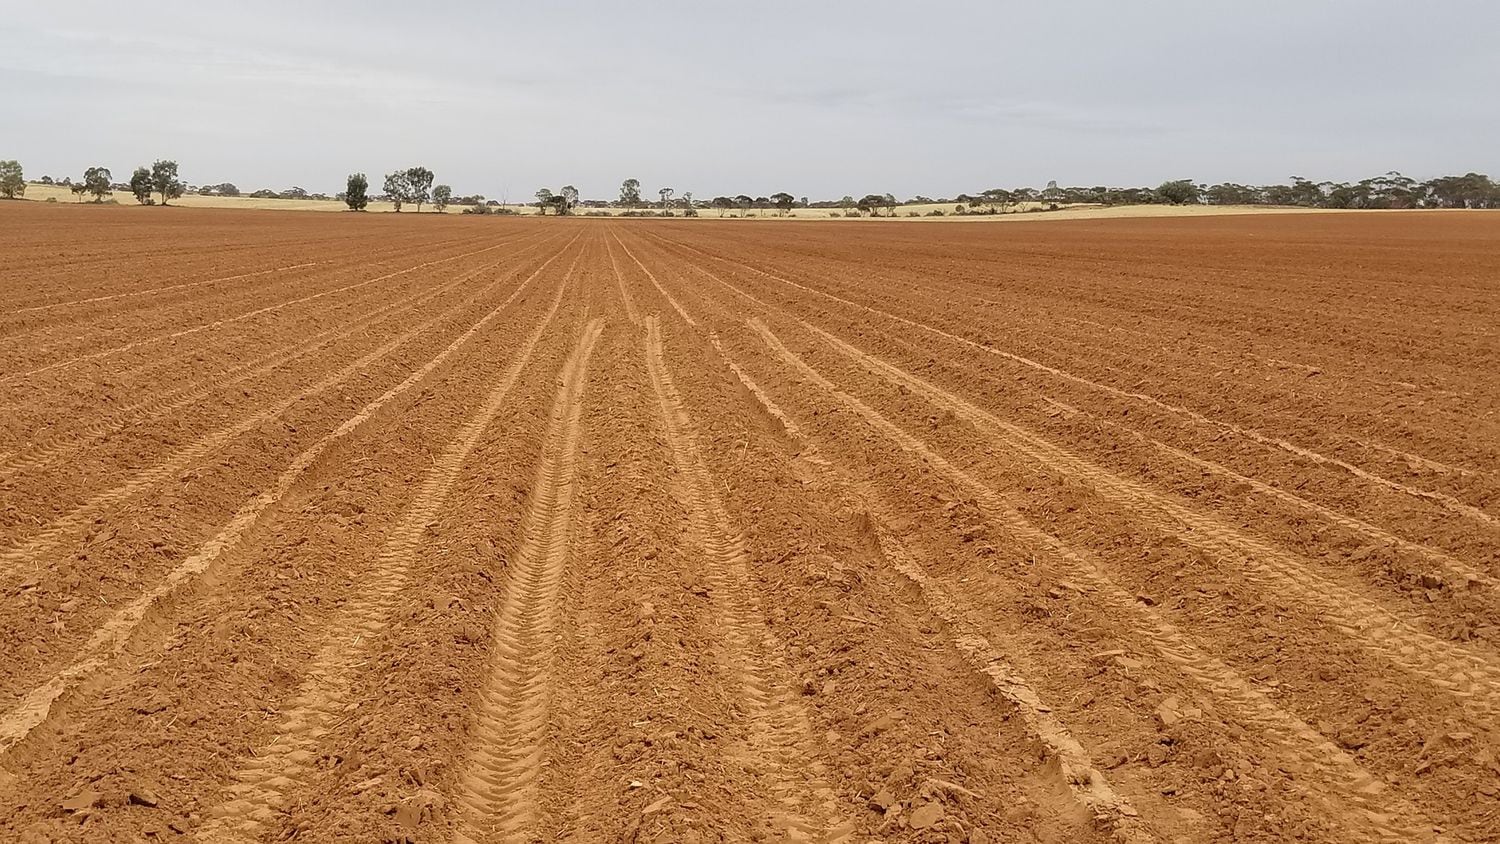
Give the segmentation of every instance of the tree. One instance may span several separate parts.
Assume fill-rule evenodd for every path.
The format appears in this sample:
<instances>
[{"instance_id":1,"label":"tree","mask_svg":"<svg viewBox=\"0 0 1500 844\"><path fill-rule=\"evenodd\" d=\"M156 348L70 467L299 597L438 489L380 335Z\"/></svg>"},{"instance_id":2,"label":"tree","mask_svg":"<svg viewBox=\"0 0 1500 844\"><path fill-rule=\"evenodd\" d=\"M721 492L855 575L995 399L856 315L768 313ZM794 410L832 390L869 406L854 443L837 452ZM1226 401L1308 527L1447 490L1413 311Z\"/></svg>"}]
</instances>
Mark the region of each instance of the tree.
<instances>
[{"instance_id":1,"label":"tree","mask_svg":"<svg viewBox=\"0 0 1500 844\"><path fill-rule=\"evenodd\" d=\"M778 216L785 216L790 210L795 200L791 194L784 192L778 192L769 197L776 207L778 211Z\"/></svg>"},{"instance_id":2,"label":"tree","mask_svg":"<svg viewBox=\"0 0 1500 844\"><path fill-rule=\"evenodd\" d=\"M895 209L898 203L893 194L887 193L882 198L881 204L886 208L887 216L893 217L895 213Z\"/></svg>"},{"instance_id":3,"label":"tree","mask_svg":"<svg viewBox=\"0 0 1500 844\"><path fill-rule=\"evenodd\" d=\"M537 200L540 215L545 215L546 209L549 205L555 205L555 198L551 190L545 187L540 189L534 194Z\"/></svg>"},{"instance_id":4,"label":"tree","mask_svg":"<svg viewBox=\"0 0 1500 844\"><path fill-rule=\"evenodd\" d=\"M1199 203L1200 191L1197 185L1190 179L1177 180L1165 182L1157 188L1156 193L1161 200L1174 205L1193 204Z\"/></svg>"},{"instance_id":5,"label":"tree","mask_svg":"<svg viewBox=\"0 0 1500 844\"><path fill-rule=\"evenodd\" d=\"M232 183L225 182L213 187L213 191L221 196L230 197L236 197L240 196L240 190Z\"/></svg>"},{"instance_id":6,"label":"tree","mask_svg":"<svg viewBox=\"0 0 1500 844\"><path fill-rule=\"evenodd\" d=\"M112 174L108 168L100 167L89 167L84 174L82 184L85 192L93 194L96 202L101 202L111 191Z\"/></svg>"},{"instance_id":7,"label":"tree","mask_svg":"<svg viewBox=\"0 0 1500 844\"><path fill-rule=\"evenodd\" d=\"M718 196L713 199L710 204L719 211L719 216L723 217L727 210L734 206L734 200L726 196Z\"/></svg>"},{"instance_id":8,"label":"tree","mask_svg":"<svg viewBox=\"0 0 1500 844\"><path fill-rule=\"evenodd\" d=\"M754 202L753 198L745 194L742 194L735 197L735 202L741 211L740 217L746 216L749 209Z\"/></svg>"},{"instance_id":9,"label":"tree","mask_svg":"<svg viewBox=\"0 0 1500 844\"><path fill-rule=\"evenodd\" d=\"M558 205L559 213L565 215L570 213L578 204L580 196L578 189L571 185L565 185L560 189L558 194L554 201Z\"/></svg>"},{"instance_id":10,"label":"tree","mask_svg":"<svg viewBox=\"0 0 1500 844\"><path fill-rule=\"evenodd\" d=\"M452 190L450 185L438 185L433 188L432 195L432 201L439 213L444 212L452 197Z\"/></svg>"},{"instance_id":11,"label":"tree","mask_svg":"<svg viewBox=\"0 0 1500 844\"><path fill-rule=\"evenodd\" d=\"M421 206L429 201L434 175L431 171L419 166L408 169L405 174L408 191L408 200L417 206L417 211L420 212Z\"/></svg>"},{"instance_id":12,"label":"tree","mask_svg":"<svg viewBox=\"0 0 1500 844\"><path fill-rule=\"evenodd\" d=\"M1062 202L1065 197L1065 192L1059 188L1056 180L1051 180L1041 193L1041 198L1043 202L1054 208Z\"/></svg>"},{"instance_id":13,"label":"tree","mask_svg":"<svg viewBox=\"0 0 1500 844\"><path fill-rule=\"evenodd\" d=\"M408 176L409 171L396 171L385 176L383 190L394 206L394 210L399 213L403 205L411 201L411 190L409 185Z\"/></svg>"},{"instance_id":14,"label":"tree","mask_svg":"<svg viewBox=\"0 0 1500 844\"><path fill-rule=\"evenodd\" d=\"M22 167L17 160L2 160L0 164L0 192L6 199L14 199L19 196L24 196L26 185Z\"/></svg>"},{"instance_id":15,"label":"tree","mask_svg":"<svg viewBox=\"0 0 1500 844\"><path fill-rule=\"evenodd\" d=\"M152 189L161 195L161 204L165 206L170 200L181 196L184 190L184 185L178 178L178 166L176 162L171 160L157 160L152 165L150 173Z\"/></svg>"},{"instance_id":16,"label":"tree","mask_svg":"<svg viewBox=\"0 0 1500 844\"><path fill-rule=\"evenodd\" d=\"M669 211L669 204L675 189L669 187L664 187L659 190L659 194L661 198L661 207L665 215Z\"/></svg>"},{"instance_id":17,"label":"tree","mask_svg":"<svg viewBox=\"0 0 1500 844\"><path fill-rule=\"evenodd\" d=\"M997 210L1002 211L1009 205L1013 198L1013 194L1008 190L997 188L982 191L979 199L970 202L971 207L981 202L994 208L998 206Z\"/></svg>"},{"instance_id":18,"label":"tree","mask_svg":"<svg viewBox=\"0 0 1500 844\"><path fill-rule=\"evenodd\" d=\"M619 204L625 208L632 209L637 207L641 204L640 183L637 179L631 178L625 180L621 185Z\"/></svg>"},{"instance_id":19,"label":"tree","mask_svg":"<svg viewBox=\"0 0 1500 844\"><path fill-rule=\"evenodd\" d=\"M839 200L839 206L844 212L846 214L851 210L855 208L857 204L856 200L851 195L846 195Z\"/></svg>"},{"instance_id":20,"label":"tree","mask_svg":"<svg viewBox=\"0 0 1500 844\"><path fill-rule=\"evenodd\" d=\"M129 183L131 192L137 201L142 204L148 204L152 202L150 195L153 191L152 172L143 166L135 169Z\"/></svg>"},{"instance_id":21,"label":"tree","mask_svg":"<svg viewBox=\"0 0 1500 844\"><path fill-rule=\"evenodd\" d=\"M883 203L883 196L872 194L867 194L859 200L856 205L858 211L873 216L878 216L878 209Z\"/></svg>"},{"instance_id":22,"label":"tree","mask_svg":"<svg viewBox=\"0 0 1500 844\"><path fill-rule=\"evenodd\" d=\"M366 210L368 204L368 179L363 172L351 174L347 177L344 200L349 210L358 212Z\"/></svg>"}]
</instances>

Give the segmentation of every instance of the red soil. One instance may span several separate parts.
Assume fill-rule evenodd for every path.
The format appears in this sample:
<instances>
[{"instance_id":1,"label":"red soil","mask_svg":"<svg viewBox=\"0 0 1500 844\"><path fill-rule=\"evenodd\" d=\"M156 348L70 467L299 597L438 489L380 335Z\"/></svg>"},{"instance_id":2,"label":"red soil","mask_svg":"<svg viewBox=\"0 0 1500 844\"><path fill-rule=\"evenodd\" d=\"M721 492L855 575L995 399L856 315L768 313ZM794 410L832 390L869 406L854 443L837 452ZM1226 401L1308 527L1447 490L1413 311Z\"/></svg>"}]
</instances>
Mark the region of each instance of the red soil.
<instances>
[{"instance_id":1,"label":"red soil","mask_svg":"<svg viewBox=\"0 0 1500 844\"><path fill-rule=\"evenodd\" d=\"M1206 841L1495 840L1500 834L1500 217L1480 214L1366 214L944 226L486 219L0 206L6 272L0 322L0 821L5 840L404 841L617 840Z\"/></svg>"}]
</instances>

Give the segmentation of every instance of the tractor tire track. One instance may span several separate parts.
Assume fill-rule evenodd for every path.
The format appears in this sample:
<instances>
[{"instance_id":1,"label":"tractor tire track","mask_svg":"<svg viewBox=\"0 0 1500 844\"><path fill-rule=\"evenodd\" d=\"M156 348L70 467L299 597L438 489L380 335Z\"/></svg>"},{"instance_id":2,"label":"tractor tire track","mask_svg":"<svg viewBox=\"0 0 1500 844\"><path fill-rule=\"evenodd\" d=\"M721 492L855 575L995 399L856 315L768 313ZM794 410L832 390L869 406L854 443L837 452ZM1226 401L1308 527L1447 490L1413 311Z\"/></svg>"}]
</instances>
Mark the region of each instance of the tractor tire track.
<instances>
[{"instance_id":1,"label":"tractor tire track","mask_svg":"<svg viewBox=\"0 0 1500 844\"><path fill-rule=\"evenodd\" d=\"M710 335L711 343L738 380L772 418L778 420L786 434L803 448L798 456L831 479L832 485L853 497L866 512L883 558L921 591L923 603L959 633L951 643L978 672L988 677L996 690L1019 709L1029 729L1060 760L1062 777L1072 798L1082 805L1099 826L1110 830L1123 844L1145 844L1159 838L1140 822L1138 812L1093 763L1086 749L1076 740L1026 680L1006 660L1003 649L995 646L967 620L963 602L950 594L937 580L929 576L893 531L870 497L855 490L849 478L819 453L817 446L794 421L725 350L716 333Z\"/></svg>"},{"instance_id":2,"label":"tractor tire track","mask_svg":"<svg viewBox=\"0 0 1500 844\"><path fill-rule=\"evenodd\" d=\"M1402 842L1430 839L1431 826L1416 808L1400 797L1383 794L1385 784L1306 723L1281 709L1231 668L1110 579L1099 563L1032 524L1011 503L821 374L784 345L765 324L753 319L750 325L777 358L884 435L971 495L987 518L1008 533L1045 552L1088 589L1091 596L1121 618L1129 620L1132 630L1168 662L1210 692L1216 702L1231 710L1237 719L1258 733L1296 768L1305 769L1308 776L1297 781L1367 840Z\"/></svg>"},{"instance_id":3,"label":"tractor tire track","mask_svg":"<svg viewBox=\"0 0 1500 844\"><path fill-rule=\"evenodd\" d=\"M423 383L486 326L501 315L551 262L562 255L561 251L529 276L510 296L405 379L368 404L300 454L279 474L272 486L251 499L233 515L222 530L197 548L154 586L121 608L102 623L73 657L73 661L24 696L18 705L0 715L0 757L54 715L55 702L99 673L124 654L134 632L166 598L196 582L234 551L253 530L276 512L277 505L331 447L363 429L370 420L404 394Z\"/></svg>"},{"instance_id":4,"label":"tractor tire track","mask_svg":"<svg viewBox=\"0 0 1500 844\"><path fill-rule=\"evenodd\" d=\"M1270 594L1292 595L1327 619L1333 626L1396 665L1460 699L1466 708L1492 726L1500 715L1500 668L1480 653L1423 632L1421 618L1383 606L1356 589L1314 572L1312 564L1265 542L1243 534L1219 520L1197 512L1148 487L1113 474L991 414L942 389L866 353L815 327L808 328L863 368L914 391L970 423L1000 446L1025 457L1047 470L1066 473L1085 481L1115 502L1139 512L1144 520L1196 547L1234 560L1237 573Z\"/></svg>"},{"instance_id":5,"label":"tractor tire track","mask_svg":"<svg viewBox=\"0 0 1500 844\"><path fill-rule=\"evenodd\" d=\"M551 675L559 588L571 554L576 516L574 504L582 397L587 381L588 363L604 323L596 317L585 328L562 373L528 510L523 518L521 543L506 572L505 596L493 627L493 655L472 738L474 746L457 800L461 820L453 840L465 844L529 841L537 813L535 791L542 769L552 683Z\"/></svg>"},{"instance_id":6,"label":"tractor tire track","mask_svg":"<svg viewBox=\"0 0 1500 844\"><path fill-rule=\"evenodd\" d=\"M10 374L0 378L0 385L22 380L38 374L71 367L81 363L102 359L130 350L188 336L316 300L332 295L358 289L420 270L489 252L507 245L509 240L477 250L425 262L348 285L258 308L227 318L209 321L189 328L137 340L99 351L77 356L36 368Z\"/></svg>"},{"instance_id":7,"label":"tractor tire track","mask_svg":"<svg viewBox=\"0 0 1500 844\"><path fill-rule=\"evenodd\" d=\"M1022 455L1046 469L1083 479L1121 505L1141 513L1153 525L1191 545L1238 561L1237 574L1270 594L1294 594L1347 636L1401 668L1459 699L1465 708L1491 726L1500 718L1500 666L1476 651L1440 639L1423 631L1420 617L1383 606L1354 588L1317 574L1307 562L1168 498L1143 484L1119 477L979 408L950 393L854 347L839 338L741 290L700 267L700 272L765 308L783 312L863 368L919 394L970 423L1004 447ZM1451 569L1451 576L1484 580L1485 574L1461 564Z\"/></svg>"},{"instance_id":8,"label":"tractor tire track","mask_svg":"<svg viewBox=\"0 0 1500 844\"><path fill-rule=\"evenodd\" d=\"M770 824L792 840L842 840L852 830L837 818L837 802L826 780L808 716L784 679L787 669L778 655L784 650L765 622L759 603L749 585L749 554L741 534L733 529L700 451L699 436L665 364L658 318L646 317L646 356L652 384L660 406L673 464L677 470L690 518L688 538L702 549L706 565L704 573L722 615L723 661L739 689L747 720L748 764L763 771L767 781Z\"/></svg>"},{"instance_id":9,"label":"tractor tire track","mask_svg":"<svg viewBox=\"0 0 1500 844\"><path fill-rule=\"evenodd\" d=\"M1390 479L1347 462L1237 424L1212 418L1193 410L1167 402L1150 395L1097 382L1023 356L954 334L919 321L854 301L682 243L661 239L666 243L716 261L740 268L780 283L880 316L1049 375L1121 398L1143 403L1196 423L1229 432L1262 445L1290 453L1324 466L1334 467L1362 480L1416 498L1436 504L1452 512L1491 526L1500 526L1500 519L1447 494L1419 488Z\"/></svg>"},{"instance_id":10,"label":"tractor tire track","mask_svg":"<svg viewBox=\"0 0 1500 844\"><path fill-rule=\"evenodd\" d=\"M323 646L308 668L298 691L281 711L272 742L259 748L250 758L240 760L225 799L208 811L209 818L196 833L198 840L218 842L254 841L288 795L311 774L315 749L347 705L346 697L362 664L369 642L385 628L390 613L398 605L411 561L420 550L427 525L444 504L464 464L509 395L542 339L546 336L566 293L578 260L576 255L547 311L518 350L508 369L489 391L484 403L463 425L422 480L417 494L379 552L374 569L363 573L361 590L326 624Z\"/></svg>"},{"instance_id":11,"label":"tractor tire track","mask_svg":"<svg viewBox=\"0 0 1500 844\"><path fill-rule=\"evenodd\" d=\"M330 389L459 312L463 306L458 305L406 331L355 361L297 393L227 427L201 437L191 445L176 452L164 462L139 473L129 481L95 496L66 515L57 519L37 534L0 554L0 575L13 575L28 563L37 564L39 556L80 535L97 514L146 490L211 453L221 446L278 416L299 402Z\"/></svg>"},{"instance_id":12,"label":"tractor tire track","mask_svg":"<svg viewBox=\"0 0 1500 844\"><path fill-rule=\"evenodd\" d=\"M135 402L120 409L120 419L88 425L71 436L24 452L17 452L0 460L0 481L23 473L40 471L73 457L84 449L131 427L168 416L177 411L200 402L219 391L275 370L316 350L344 340L397 312L414 312L424 305L498 266L500 262L495 262L465 274L436 288L382 306L354 320L323 331L304 341L249 362L202 385L188 384ZM466 298L466 303L473 301L493 286L488 284L483 290Z\"/></svg>"}]
</instances>

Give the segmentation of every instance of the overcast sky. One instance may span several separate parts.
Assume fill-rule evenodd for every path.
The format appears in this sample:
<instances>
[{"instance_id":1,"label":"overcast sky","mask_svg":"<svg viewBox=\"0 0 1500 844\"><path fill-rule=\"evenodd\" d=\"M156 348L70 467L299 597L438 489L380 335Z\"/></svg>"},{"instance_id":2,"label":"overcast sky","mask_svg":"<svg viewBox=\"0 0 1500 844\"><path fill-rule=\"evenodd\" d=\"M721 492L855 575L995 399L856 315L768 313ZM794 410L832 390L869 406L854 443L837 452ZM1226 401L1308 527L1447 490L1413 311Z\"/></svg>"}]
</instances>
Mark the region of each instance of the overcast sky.
<instances>
[{"instance_id":1,"label":"overcast sky","mask_svg":"<svg viewBox=\"0 0 1500 844\"><path fill-rule=\"evenodd\" d=\"M92 2L0 0L0 157L21 159L28 177L78 175L89 165L108 165L119 179L158 156L175 158L188 182L335 192L351 170L379 175L399 167L424 164L459 193L524 199L542 185L575 184L586 197L613 198L625 177L703 195L786 191L815 198L878 193L945 195L988 188L1064 184L1153 185L1171 178L1265 183L1296 175L1345 181L1394 169L1419 177L1474 170L1500 172L1500 3L1393 0L962 2L855 0L620 2L328 2Z\"/></svg>"}]
</instances>

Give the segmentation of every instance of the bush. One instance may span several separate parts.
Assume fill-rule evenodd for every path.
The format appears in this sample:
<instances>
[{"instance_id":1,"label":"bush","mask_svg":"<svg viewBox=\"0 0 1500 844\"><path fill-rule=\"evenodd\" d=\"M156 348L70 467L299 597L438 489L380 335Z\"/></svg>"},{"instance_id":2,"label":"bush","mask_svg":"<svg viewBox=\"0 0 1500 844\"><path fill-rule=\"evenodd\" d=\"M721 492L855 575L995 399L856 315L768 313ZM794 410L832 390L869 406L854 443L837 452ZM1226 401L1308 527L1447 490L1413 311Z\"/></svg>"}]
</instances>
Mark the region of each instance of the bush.
<instances>
[{"instance_id":1,"label":"bush","mask_svg":"<svg viewBox=\"0 0 1500 844\"><path fill-rule=\"evenodd\" d=\"M934 209L930 211L924 216L933 217L942 217L947 215L943 210L939 209Z\"/></svg>"},{"instance_id":2,"label":"bush","mask_svg":"<svg viewBox=\"0 0 1500 844\"><path fill-rule=\"evenodd\" d=\"M56 197L47 197L45 201L47 203L51 203L55 204L57 201Z\"/></svg>"}]
</instances>

